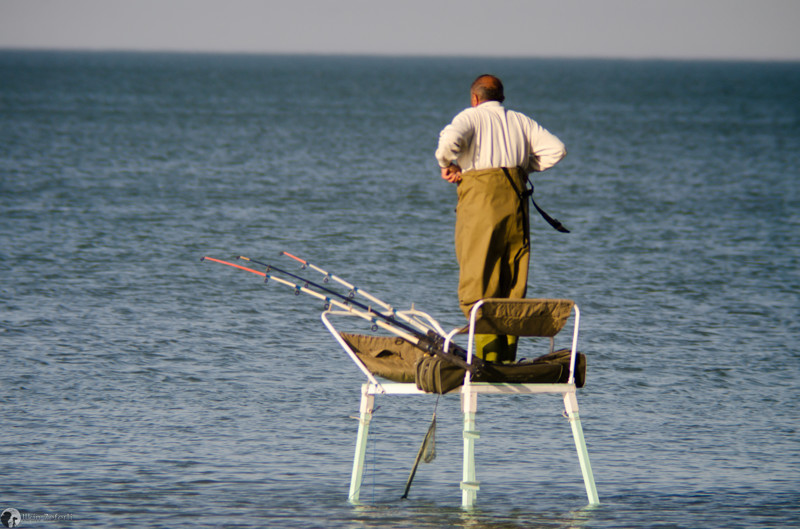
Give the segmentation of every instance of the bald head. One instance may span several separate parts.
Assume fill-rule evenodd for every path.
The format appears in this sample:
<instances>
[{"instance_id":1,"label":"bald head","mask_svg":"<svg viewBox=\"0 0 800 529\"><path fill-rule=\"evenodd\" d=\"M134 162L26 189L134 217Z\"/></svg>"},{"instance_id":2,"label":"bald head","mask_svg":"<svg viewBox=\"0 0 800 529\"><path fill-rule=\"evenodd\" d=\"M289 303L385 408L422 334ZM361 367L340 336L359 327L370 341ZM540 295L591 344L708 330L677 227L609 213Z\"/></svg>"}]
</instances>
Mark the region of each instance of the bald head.
<instances>
[{"instance_id":1,"label":"bald head","mask_svg":"<svg viewBox=\"0 0 800 529\"><path fill-rule=\"evenodd\" d=\"M473 83L471 87L471 96L476 97L479 104L485 101L497 101L502 103L504 100L504 94L503 85L499 78L489 74L485 74L478 77Z\"/></svg>"}]
</instances>

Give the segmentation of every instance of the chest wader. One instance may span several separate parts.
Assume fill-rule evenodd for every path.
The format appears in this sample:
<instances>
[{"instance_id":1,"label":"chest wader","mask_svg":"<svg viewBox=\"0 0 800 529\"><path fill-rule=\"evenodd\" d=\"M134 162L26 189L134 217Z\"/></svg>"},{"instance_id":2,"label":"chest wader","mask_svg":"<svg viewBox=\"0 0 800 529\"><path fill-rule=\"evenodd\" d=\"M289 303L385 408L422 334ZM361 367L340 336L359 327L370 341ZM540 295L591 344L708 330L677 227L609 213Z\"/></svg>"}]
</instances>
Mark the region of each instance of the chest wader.
<instances>
[{"instance_id":1,"label":"chest wader","mask_svg":"<svg viewBox=\"0 0 800 529\"><path fill-rule=\"evenodd\" d=\"M468 318L472 304L483 298L524 298L526 294L530 255L529 210L527 201L521 195L528 177L520 168L494 168L465 172L457 188L458 198L455 232L455 250L460 269L458 293L460 308ZM475 340L477 356L488 361L514 361L516 354L517 336L477 335Z\"/></svg>"}]
</instances>

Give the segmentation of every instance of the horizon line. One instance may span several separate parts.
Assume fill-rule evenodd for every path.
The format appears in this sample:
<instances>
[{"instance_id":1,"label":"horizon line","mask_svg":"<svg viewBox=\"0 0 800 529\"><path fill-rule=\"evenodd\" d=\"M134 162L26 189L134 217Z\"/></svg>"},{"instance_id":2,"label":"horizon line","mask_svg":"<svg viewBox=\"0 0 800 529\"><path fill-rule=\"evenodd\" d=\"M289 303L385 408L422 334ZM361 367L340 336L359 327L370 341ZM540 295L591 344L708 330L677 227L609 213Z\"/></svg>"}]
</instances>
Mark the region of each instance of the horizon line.
<instances>
[{"instance_id":1,"label":"horizon line","mask_svg":"<svg viewBox=\"0 0 800 529\"><path fill-rule=\"evenodd\" d=\"M109 48L70 46L61 47L15 46L0 46L0 52L102 53L137 54L211 55L224 56L244 55L251 56L316 57L339 57L433 59L536 60L582 60L646 62L739 62L762 63L800 63L800 58L771 58L703 56L693 57L661 55L645 56L605 55L583 55L579 54L553 55L461 54L451 54L383 52L366 52L344 51L331 52L313 51L273 51L251 50L227 50L166 48L162 49L148 48Z\"/></svg>"}]
</instances>

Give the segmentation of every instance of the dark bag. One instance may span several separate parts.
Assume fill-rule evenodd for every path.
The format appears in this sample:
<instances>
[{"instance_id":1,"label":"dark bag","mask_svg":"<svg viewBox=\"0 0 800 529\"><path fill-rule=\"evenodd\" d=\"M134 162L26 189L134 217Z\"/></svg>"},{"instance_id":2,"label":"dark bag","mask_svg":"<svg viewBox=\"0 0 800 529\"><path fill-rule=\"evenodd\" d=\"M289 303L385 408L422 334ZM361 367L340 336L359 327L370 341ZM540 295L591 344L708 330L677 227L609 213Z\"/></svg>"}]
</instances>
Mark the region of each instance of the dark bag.
<instances>
[{"instance_id":1,"label":"dark bag","mask_svg":"<svg viewBox=\"0 0 800 529\"><path fill-rule=\"evenodd\" d=\"M476 376L472 381L477 382L512 383L567 383L569 374L570 349L561 349L534 359L513 364L492 364L494 375L482 373ZM463 383L466 370L441 358L424 354L417 362L415 367L416 373L415 380L417 388L423 391L433 393L446 393L460 387ZM578 351L576 356L575 377L576 387L583 387L585 382L586 356Z\"/></svg>"},{"instance_id":2,"label":"dark bag","mask_svg":"<svg viewBox=\"0 0 800 529\"><path fill-rule=\"evenodd\" d=\"M415 367L416 371L415 381L418 389L426 392L444 394L462 385L463 383L466 370L438 356L425 354L417 362Z\"/></svg>"}]
</instances>

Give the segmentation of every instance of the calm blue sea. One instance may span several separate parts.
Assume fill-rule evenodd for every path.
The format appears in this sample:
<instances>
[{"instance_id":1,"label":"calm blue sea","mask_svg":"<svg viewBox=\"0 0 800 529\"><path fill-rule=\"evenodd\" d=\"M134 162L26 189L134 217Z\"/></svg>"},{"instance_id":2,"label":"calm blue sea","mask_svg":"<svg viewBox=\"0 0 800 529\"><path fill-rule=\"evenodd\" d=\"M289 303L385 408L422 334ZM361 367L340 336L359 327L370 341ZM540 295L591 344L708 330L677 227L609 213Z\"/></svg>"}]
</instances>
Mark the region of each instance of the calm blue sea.
<instances>
[{"instance_id":1,"label":"calm blue sea","mask_svg":"<svg viewBox=\"0 0 800 529\"><path fill-rule=\"evenodd\" d=\"M0 52L0 471L0 508L18 508L27 527L219 527L470 528L800 527L800 63L451 59L13 52ZM318 320L322 304L243 272L198 260L246 255L299 271L280 251L302 255L398 306L425 309L449 328L462 323L456 300L457 271L452 245L455 189L440 179L433 155L439 131L467 102L470 81L486 71L505 80L508 106L529 113L566 143L570 155L554 169L534 177L538 203L573 231L564 236L532 216L534 247L529 296L574 298L582 309L581 350L588 354L588 382L578 397L601 504L589 510L570 432L559 397L485 397L478 404L478 509L460 510L461 435L459 398L443 397L438 405L437 460L419 469L408 501L399 499L435 404L435 397L377 398L360 507L347 502L362 377Z\"/></svg>"}]
</instances>

